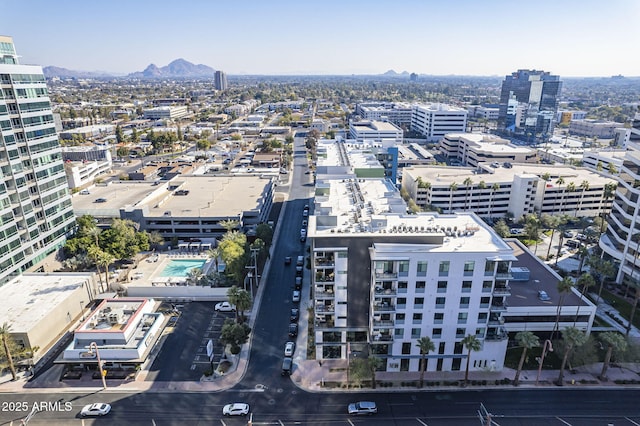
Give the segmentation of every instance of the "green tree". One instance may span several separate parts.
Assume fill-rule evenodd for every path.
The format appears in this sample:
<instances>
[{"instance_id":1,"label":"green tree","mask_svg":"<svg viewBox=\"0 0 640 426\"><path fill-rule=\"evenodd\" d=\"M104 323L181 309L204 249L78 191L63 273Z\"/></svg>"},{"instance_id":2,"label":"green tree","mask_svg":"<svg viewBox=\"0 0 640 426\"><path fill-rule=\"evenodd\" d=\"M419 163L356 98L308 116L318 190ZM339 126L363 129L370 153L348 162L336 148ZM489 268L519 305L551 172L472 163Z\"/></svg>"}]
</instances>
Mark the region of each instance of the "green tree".
<instances>
[{"instance_id":1,"label":"green tree","mask_svg":"<svg viewBox=\"0 0 640 426\"><path fill-rule=\"evenodd\" d=\"M449 186L450 195L449 204L449 208L448 213L452 213L452 205L454 192L457 191L458 187L458 185L456 182L452 182Z\"/></svg>"},{"instance_id":2,"label":"green tree","mask_svg":"<svg viewBox=\"0 0 640 426\"><path fill-rule=\"evenodd\" d=\"M235 355L239 354L241 347L241 345L247 342L251 329L246 323L239 323L230 319L226 319L221 329L220 342L224 345L230 345L230 352Z\"/></svg>"},{"instance_id":3,"label":"green tree","mask_svg":"<svg viewBox=\"0 0 640 426\"><path fill-rule=\"evenodd\" d=\"M465 209L463 210L467 211L470 207L468 201L469 192L470 192L473 186L473 182L471 178L467 177L463 182L463 185L465 185Z\"/></svg>"},{"instance_id":4,"label":"green tree","mask_svg":"<svg viewBox=\"0 0 640 426\"><path fill-rule=\"evenodd\" d=\"M424 373L427 366L427 362L426 357L430 351L435 350L435 346L432 340L429 337L425 336L417 340L416 346L420 348L421 359L420 368L420 388L424 387L423 386L424 380Z\"/></svg>"},{"instance_id":5,"label":"green tree","mask_svg":"<svg viewBox=\"0 0 640 426\"><path fill-rule=\"evenodd\" d=\"M574 217L578 217L577 216L578 211L582 210L582 205L585 192L589 190L590 186L589 181L587 180L583 180L580 185L580 189L582 189L580 196L579 203L578 207L575 212Z\"/></svg>"},{"instance_id":6,"label":"green tree","mask_svg":"<svg viewBox=\"0 0 640 426\"><path fill-rule=\"evenodd\" d=\"M540 228L541 222L537 215L533 213L529 214L525 217L525 222L524 231L525 235L528 240L532 241L535 247L534 250L534 254L538 254L537 253L538 242L540 238Z\"/></svg>"},{"instance_id":7,"label":"green tree","mask_svg":"<svg viewBox=\"0 0 640 426\"><path fill-rule=\"evenodd\" d=\"M493 217L494 210L493 210L496 192L500 190L500 184L496 182L492 185L491 189L490 204L490 217Z\"/></svg>"},{"instance_id":8,"label":"green tree","mask_svg":"<svg viewBox=\"0 0 640 426\"><path fill-rule=\"evenodd\" d=\"M514 380L513 385L518 387L520 374L522 370L526 356L528 350L532 348L540 346L539 339L536 335L529 331L521 331L516 334L515 339L519 346L523 348Z\"/></svg>"},{"instance_id":9,"label":"green tree","mask_svg":"<svg viewBox=\"0 0 640 426\"><path fill-rule=\"evenodd\" d=\"M569 356L575 348L582 346L587 341L587 337L585 333L578 329L574 327L566 327L562 333L564 341L564 352L558 378L556 383L559 387L564 385L564 372Z\"/></svg>"},{"instance_id":10,"label":"green tree","mask_svg":"<svg viewBox=\"0 0 640 426\"><path fill-rule=\"evenodd\" d=\"M271 247L273 236L273 231L272 227L264 223L260 223L256 228L256 237L261 240L265 243L267 247Z\"/></svg>"},{"instance_id":11,"label":"green tree","mask_svg":"<svg viewBox=\"0 0 640 426\"><path fill-rule=\"evenodd\" d=\"M211 145L211 143L206 139L201 139L196 142L196 148L201 151L206 151L210 149Z\"/></svg>"},{"instance_id":12,"label":"green tree","mask_svg":"<svg viewBox=\"0 0 640 426\"><path fill-rule=\"evenodd\" d=\"M474 335L470 334L464 337L461 342L463 346L467 349L467 356L465 372L464 386L467 386L468 382L468 377L470 364L471 354L472 351L479 351L481 348L481 343L479 339Z\"/></svg>"},{"instance_id":13,"label":"green tree","mask_svg":"<svg viewBox=\"0 0 640 426\"><path fill-rule=\"evenodd\" d=\"M587 263L590 267L590 271L595 274L598 278L599 283L598 296L597 302L599 303L601 299L601 293L606 279L611 277L615 274L616 270L612 262L608 260L601 258L597 256L592 256L588 258Z\"/></svg>"},{"instance_id":14,"label":"green tree","mask_svg":"<svg viewBox=\"0 0 640 426\"><path fill-rule=\"evenodd\" d=\"M569 277L565 277L561 280L557 282L557 290L560 296L558 300L557 306L556 319L552 333L550 338L552 341L554 335L559 329L559 323L560 319L561 311L564 301L566 295L570 293L574 285L573 280Z\"/></svg>"},{"instance_id":15,"label":"green tree","mask_svg":"<svg viewBox=\"0 0 640 426\"><path fill-rule=\"evenodd\" d=\"M236 306L236 321L241 322L245 321L244 311L250 308L251 304L251 296L249 292L234 285L227 290L227 296L230 303Z\"/></svg>"},{"instance_id":16,"label":"green tree","mask_svg":"<svg viewBox=\"0 0 640 426\"><path fill-rule=\"evenodd\" d=\"M119 146L116 151L116 155L120 158L123 158L128 157L130 151L128 147L124 146Z\"/></svg>"},{"instance_id":17,"label":"green tree","mask_svg":"<svg viewBox=\"0 0 640 426\"><path fill-rule=\"evenodd\" d=\"M124 142L124 137L122 129L120 125L117 125L115 131L116 141L119 145L120 144Z\"/></svg>"},{"instance_id":18,"label":"green tree","mask_svg":"<svg viewBox=\"0 0 640 426\"><path fill-rule=\"evenodd\" d=\"M499 236L503 238L506 238L510 236L510 230L504 219L501 219L494 225L494 229Z\"/></svg>"},{"instance_id":19,"label":"green tree","mask_svg":"<svg viewBox=\"0 0 640 426\"><path fill-rule=\"evenodd\" d=\"M619 333L610 331L602 333L598 336L601 341L605 345L607 349L599 378L602 381L608 381L607 372L613 353L620 354L626 351L628 347L628 344L624 337Z\"/></svg>"},{"instance_id":20,"label":"green tree","mask_svg":"<svg viewBox=\"0 0 640 426\"><path fill-rule=\"evenodd\" d=\"M592 275L588 273L583 273L578 278L575 285L581 289L580 298L582 301L589 288L595 285L595 281ZM574 320L574 326L575 328L579 315L580 307L580 303L578 303L576 313Z\"/></svg>"},{"instance_id":21,"label":"green tree","mask_svg":"<svg viewBox=\"0 0 640 426\"><path fill-rule=\"evenodd\" d=\"M239 221L230 219L228 219L219 222L220 226L221 226L228 232L238 228L240 223Z\"/></svg>"},{"instance_id":22,"label":"green tree","mask_svg":"<svg viewBox=\"0 0 640 426\"><path fill-rule=\"evenodd\" d=\"M0 328L0 339L2 340L4 355L5 355L7 364L12 376L12 380L15 381L17 380L17 375L16 370L13 359L11 348L11 343L12 337L10 331L11 325L5 322Z\"/></svg>"},{"instance_id":23,"label":"green tree","mask_svg":"<svg viewBox=\"0 0 640 426\"><path fill-rule=\"evenodd\" d=\"M549 259L553 238L556 231L561 222L561 217L553 215L546 214L542 214L540 219L542 223L546 228L551 230L550 241L548 246L548 250L546 256L547 259Z\"/></svg>"}]
</instances>

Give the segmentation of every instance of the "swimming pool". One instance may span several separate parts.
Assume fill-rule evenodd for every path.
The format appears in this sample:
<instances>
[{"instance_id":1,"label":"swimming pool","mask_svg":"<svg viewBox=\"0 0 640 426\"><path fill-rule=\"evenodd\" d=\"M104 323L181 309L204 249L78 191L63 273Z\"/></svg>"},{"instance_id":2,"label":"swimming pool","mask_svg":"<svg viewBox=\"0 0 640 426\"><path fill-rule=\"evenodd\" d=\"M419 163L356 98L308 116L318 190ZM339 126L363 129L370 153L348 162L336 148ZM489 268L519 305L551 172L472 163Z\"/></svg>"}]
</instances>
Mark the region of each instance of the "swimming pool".
<instances>
[{"instance_id":1,"label":"swimming pool","mask_svg":"<svg viewBox=\"0 0 640 426\"><path fill-rule=\"evenodd\" d=\"M203 268L204 264L206 263L206 259L171 259L160 275L162 277L186 277L188 272L189 271L194 268Z\"/></svg>"}]
</instances>

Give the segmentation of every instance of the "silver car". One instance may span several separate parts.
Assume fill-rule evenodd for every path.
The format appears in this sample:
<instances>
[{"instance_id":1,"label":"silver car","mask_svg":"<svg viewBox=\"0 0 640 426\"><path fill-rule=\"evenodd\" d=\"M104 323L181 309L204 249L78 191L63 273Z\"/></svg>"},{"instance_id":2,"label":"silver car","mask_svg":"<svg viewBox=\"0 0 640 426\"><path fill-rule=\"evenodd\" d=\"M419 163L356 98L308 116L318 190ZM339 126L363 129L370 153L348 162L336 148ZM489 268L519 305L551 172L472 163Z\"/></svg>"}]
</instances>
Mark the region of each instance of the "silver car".
<instances>
[{"instance_id":1,"label":"silver car","mask_svg":"<svg viewBox=\"0 0 640 426\"><path fill-rule=\"evenodd\" d=\"M377 407L375 402L367 401L361 401L353 403L348 405L348 413L351 415L371 415L377 413Z\"/></svg>"}]
</instances>

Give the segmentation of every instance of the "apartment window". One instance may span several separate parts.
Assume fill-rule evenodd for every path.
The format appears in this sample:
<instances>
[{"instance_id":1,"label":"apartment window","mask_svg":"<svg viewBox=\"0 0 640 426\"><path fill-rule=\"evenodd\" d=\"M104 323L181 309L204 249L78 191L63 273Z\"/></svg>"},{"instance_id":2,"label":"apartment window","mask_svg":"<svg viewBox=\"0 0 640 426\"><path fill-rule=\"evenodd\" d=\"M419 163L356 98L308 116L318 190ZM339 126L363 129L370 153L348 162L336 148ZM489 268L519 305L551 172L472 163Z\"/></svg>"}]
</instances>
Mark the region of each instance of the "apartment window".
<instances>
[{"instance_id":1,"label":"apartment window","mask_svg":"<svg viewBox=\"0 0 640 426\"><path fill-rule=\"evenodd\" d=\"M397 328L399 329L395 329L394 336L395 338L399 338L400 339L404 337L404 329L402 328Z\"/></svg>"},{"instance_id":2,"label":"apartment window","mask_svg":"<svg viewBox=\"0 0 640 426\"><path fill-rule=\"evenodd\" d=\"M422 323L422 319L423 317L422 313L414 313L413 316L413 324L420 324Z\"/></svg>"},{"instance_id":3,"label":"apartment window","mask_svg":"<svg viewBox=\"0 0 640 426\"><path fill-rule=\"evenodd\" d=\"M488 308L489 306L490 301L490 297L482 297L480 300L480 308Z\"/></svg>"},{"instance_id":4,"label":"apartment window","mask_svg":"<svg viewBox=\"0 0 640 426\"><path fill-rule=\"evenodd\" d=\"M447 281L438 281L437 286L437 292L440 293L446 293L447 287Z\"/></svg>"},{"instance_id":5,"label":"apartment window","mask_svg":"<svg viewBox=\"0 0 640 426\"><path fill-rule=\"evenodd\" d=\"M464 338L466 330L463 328L457 328L456 331L456 338Z\"/></svg>"},{"instance_id":6,"label":"apartment window","mask_svg":"<svg viewBox=\"0 0 640 426\"><path fill-rule=\"evenodd\" d=\"M467 322L468 317L468 313L464 312L460 312L459 314L458 312L458 324L466 324Z\"/></svg>"},{"instance_id":7,"label":"apartment window","mask_svg":"<svg viewBox=\"0 0 640 426\"><path fill-rule=\"evenodd\" d=\"M427 270L427 261L418 261L417 264L417 270L416 272L417 276L426 276Z\"/></svg>"},{"instance_id":8,"label":"apartment window","mask_svg":"<svg viewBox=\"0 0 640 426\"><path fill-rule=\"evenodd\" d=\"M414 309L422 309L424 304L424 298L422 297L417 297L415 298L414 299Z\"/></svg>"},{"instance_id":9,"label":"apartment window","mask_svg":"<svg viewBox=\"0 0 640 426\"><path fill-rule=\"evenodd\" d=\"M434 316L434 324L442 324L443 322L444 317L444 313L435 313Z\"/></svg>"},{"instance_id":10,"label":"apartment window","mask_svg":"<svg viewBox=\"0 0 640 426\"><path fill-rule=\"evenodd\" d=\"M416 284L416 293L425 293L426 283L425 281L417 281Z\"/></svg>"},{"instance_id":11,"label":"apartment window","mask_svg":"<svg viewBox=\"0 0 640 426\"><path fill-rule=\"evenodd\" d=\"M407 293L408 283L406 282L398 282L398 293Z\"/></svg>"},{"instance_id":12,"label":"apartment window","mask_svg":"<svg viewBox=\"0 0 640 426\"><path fill-rule=\"evenodd\" d=\"M464 264L464 276L472 276L474 271L475 261L466 261Z\"/></svg>"},{"instance_id":13,"label":"apartment window","mask_svg":"<svg viewBox=\"0 0 640 426\"><path fill-rule=\"evenodd\" d=\"M403 313L400 313L396 314L396 323L399 324L404 324L405 322L405 314Z\"/></svg>"},{"instance_id":14,"label":"apartment window","mask_svg":"<svg viewBox=\"0 0 640 426\"><path fill-rule=\"evenodd\" d=\"M442 334L442 328L434 328L432 332L432 338L437 339L441 338Z\"/></svg>"},{"instance_id":15,"label":"apartment window","mask_svg":"<svg viewBox=\"0 0 640 426\"><path fill-rule=\"evenodd\" d=\"M482 292L484 293L491 292L492 290L493 285L493 281L483 281Z\"/></svg>"},{"instance_id":16,"label":"apartment window","mask_svg":"<svg viewBox=\"0 0 640 426\"><path fill-rule=\"evenodd\" d=\"M484 338L486 330L484 327L479 327L481 328L476 328L476 336L480 338Z\"/></svg>"},{"instance_id":17,"label":"apartment window","mask_svg":"<svg viewBox=\"0 0 640 426\"><path fill-rule=\"evenodd\" d=\"M488 313L484 312L482 312L478 314L478 320L477 322L483 324L487 322L488 318Z\"/></svg>"},{"instance_id":18,"label":"apartment window","mask_svg":"<svg viewBox=\"0 0 640 426\"><path fill-rule=\"evenodd\" d=\"M410 354L411 352L411 342L403 342L402 345L402 354Z\"/></svg>"},{"instance_id":19,"label":"apartment window","mask_svg":"<svg viewBox=\"0 0 640 426\"><path fill-rule=\"evenodd\" d=\"M441 261L439 265L439 276L448 276L450 267L450 261Z\"/></svg>"},{"instance_id":20,"label":"apartment window","mask_svg":"<svg viewBox=\"0 0 640 426\"><path fill-rule=\"evenodd\" d=\"M462 284L462 293L470 293L472 288L472 281L463 281Z\"/></svg>"},{"instance_id":21,"label":"apartment window","mask_svg":"<svg viewBox=\"0 0 640 426\"><path fill-rule=\"evenodd\" d=\"M414 339L419 339L421 336L421 329L419 328L412 328L411 333L411 338Z\"/></svg>"},{"instance_id":22,"label":"apartment window","mask_svg":"<svg viewBox=\"0 0 640 426\"><path fill-rule=\"evenodd\" d=\"M485 264L484 276L493 276L494 274L495 266L495 262L493 261L488 261Z\"/></svg>"},{"instance_id":23,"label":"apartment window","mask_svg":"<svg viewBox=\"0 0 640 426\"><path fill-rule=\"evenodd\" d=\"M438 346L438 354L444 354L445 352L446 346L446 342L440 342Z\"/></svg>"},{"instance_id":24,"label":"apartment window","mask_svg":"<svg viewBox=\"0 0 640 426\"><path fill-rule=\"evenodd\" d=\"M409 272L409 261L399 261L398 264L398 275L401 276L408 276Z\"/></svg>"},{"instance_id":25,"label":"apartment window","mask_svg":"<svg viewBox=\"0 0 640 426\"><path fill-rule=\"evenodd\" d=\"M446 298L444 297L437 297L436 300L436 308L444 308L445 306Z\"/></svg>"},{"instance_id":26,"label":"apartment window","mask_svg":"<svg viewBox=\"0 0 640 426\"><path fill-rule=\"evenodd\" d=\"M399 309L406 309L406 298L400 297L396 299L398 300L397 301L396 308Z\"/></svg>"}]
</instances>

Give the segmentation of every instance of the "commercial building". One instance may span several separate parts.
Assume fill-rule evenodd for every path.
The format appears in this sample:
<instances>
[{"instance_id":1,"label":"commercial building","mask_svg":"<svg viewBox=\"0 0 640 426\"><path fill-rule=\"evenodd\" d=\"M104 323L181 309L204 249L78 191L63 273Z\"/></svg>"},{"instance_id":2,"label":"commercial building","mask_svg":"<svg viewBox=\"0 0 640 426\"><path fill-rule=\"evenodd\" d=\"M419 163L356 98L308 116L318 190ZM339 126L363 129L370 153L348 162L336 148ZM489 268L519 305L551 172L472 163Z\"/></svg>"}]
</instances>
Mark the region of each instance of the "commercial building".
<instances>
[{"instance_id":1,"label":"commercial building","mask_svg":"<svg viewBox=\"0 0 640 426\"><path fill-rule=\"evenodd\" d=\"M535 138L539 136L550 137L553 133L555 118L557 112L559 96L562 86L559 76L542 71L521 69L506 76L502 83L500 98L500 108L498 120L498 129L503 130L531 138Z\"/></svg>"},{"instance_id":2,"label":"commercial building","mask_svg":"<svg viewBox=\"0 0 640 426\"><path fill-rule=\"evenodd\" d=\"M575 217L593 217L609 211L613 197L613 189L616 183L614 179L588 169L563 166L556 166L533 164L514 164L508 167L497 164L493 166L485 166L479 169L458 167L410 167L403 170L402 186L419 208L449 213L458 211L473 212L484 218L497 218L512 215L517 219L528 214L536 212L541 214L560 215L564 214Z\"/></svg>"},{"instance_id":3,"label":"commercial building","mask_svg":"<svg viewBox=\"0 0 640 426\"><path fill-rule=\"evenodd\" d=\"M444 104L430 104L426 105L414 105L412 110L411 125L411 129L426 137L427 141L434 142L439 140L447 134L456 132L460 133L466 131L467 116L468 112L464 109L451 106Z\"/></svg>"},{"instance_id":4,"label":"commercial building","mask_svg":"<svg viewBox=\"0 0 640 426\"><path fill-rule=\"evenodd\" d=\"M397 143L402 143L403 137L403 131L397 126L390 122L376 121L358 121L358 122L349 122L349 134L350 138L358 142L370 141L375 142L380 142L386 140L391 140Z\"/></svg>"},{"instance_id":5,"label":"commercial building","mask_svg":"<svg viewBox=\"0 0 640 426\"><path fill-rule=\"evenodd\" d=\"M56 130L45 78L41 66L20 65L11 37L0 36L0 122L0 239L0 283L33 267L50 254L62 247L73 229L75 222L60 146Z\"/></svg>"},{"instance_id":6,"label":"commercial building","mask_svg":"<svg viewBox=\"0 0 640 426\"><path fill-rule=\"evenodd\" d=\"M167 240L174 238L182 239L205 238L212 239L223 235L226 231L221 222L232 220L239 221L242 227L267 222L273 199L273 177L248 174L240 174L235 176L181 175L167 181L147 182L120 181L105 185L95 185L89 195L78 194L72 200L77 216L90 215L106 226L115 218L132 220L140 225L140 229L149 232L156 231Z\"/></svg>"},{"instance_id":7,"label":"commercial building","mask_svg":"<svg viewBox=\"0 0 640 426\"><path fill-rule=\"evenodd\" d=\"M218 90L223 91L228 89L228 84L226 75L227 74L222 71L215 71L214 80L214 85L216 90Z\"/></svg>"},{"instance_id":8,"label":"commercial building","mask_svg":"<svg viewBox=\"0 0 640 426\"><path fill-rule=\"evenodd\" d=\"M537 163L538 159L537 152L533 149L521 146L514 145L508 140L490 134L472 133L449 133L442 138L438 144L441 154L450 159L456 159L466 166L475 167L482 163L505 162L514 163Z\"/></svg>"},{"instance_id":9,"label":"commercial building","mask_svg":"<svg viewBox=\"0 0 640 426\"><path fill-rule=\"evenodd\" d=\"M111 148L108 146L103 146L93 145L95 146L73 147L64 147L62 153L65 166L65 170L69 184L69 188L73 189L87 186L93 183L95 179L102 175L110 172L112 168Z\"/></svg>"},{"instance_id":10,"label":"commercial building","mask_svg":"<svg viewBox=\"0 0 640 426\"><path fill-rule=\"evenodd\" d=\"M400 102L363 102L356 105L355 113L364 120L381 121L388 121L400 126L410 126L413 108L412 104Z\"/></svg>"},{"instance_id":11,"label":"commercial building","mask_svg":"<svg viewBox=\"0 0 640 426\"><path fill-rule=\"evenodd\" d=\"M569 133L573 135L582 136L590 138L611 139L615 138L615 129L623 126L623 123L619 123L607 121L586 119L582 120L572 120L569 124Z\"/></svg>"},{"instance_id":12,"label":"commercial building","mask_svg":"<svg viewBox=\"0 0 640 426\"><path fill-rule=\"evenodd\" d=\"M189 116L188 107L183 105L176 106L168 106L151 108L143 110L143 115L145 119L154 120L175 120L183 118Z\"/></svg>"}]
</instances>

